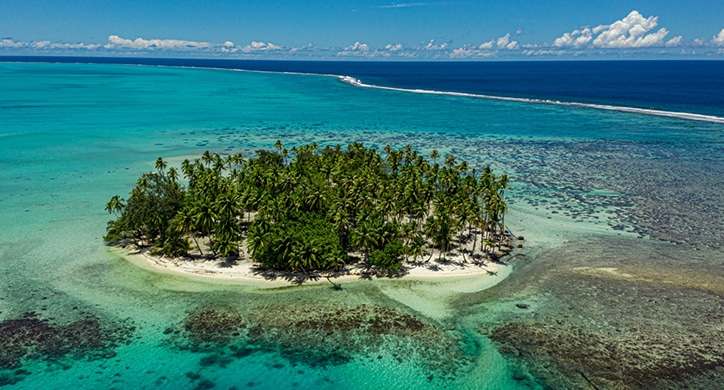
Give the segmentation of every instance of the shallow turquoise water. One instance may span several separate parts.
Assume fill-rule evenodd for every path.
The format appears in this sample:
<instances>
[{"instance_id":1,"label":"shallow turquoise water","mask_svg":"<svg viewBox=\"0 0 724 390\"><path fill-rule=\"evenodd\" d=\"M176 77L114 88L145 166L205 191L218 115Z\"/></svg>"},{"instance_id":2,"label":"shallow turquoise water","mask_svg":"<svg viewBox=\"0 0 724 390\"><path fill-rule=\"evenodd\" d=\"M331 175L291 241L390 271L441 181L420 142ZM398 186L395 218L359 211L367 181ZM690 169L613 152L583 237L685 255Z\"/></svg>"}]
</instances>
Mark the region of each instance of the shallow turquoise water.
<instances>
[{"instance_id":1,"label":"shallow turquoise water","mask_svg":"<svg viewBox=\"0 0 724 390\"><path fill-rule=\"evenodd\" d=\"M13 319L31 311L58 323L67 323L89 313L111 323L130 323L136 328L112 356L90 361L87 356L67 356L55 362L31 358L22 364L27 374L0 368L0 375L21 379L11 388L200 388L205 378L220 388L441 388L536 388L538 384L509 362L476 330L487 314L482 312L457 319L449 296L434 304L454 314L430 320L432 336L453 341L457 363L439 361L436 368L425 367L426 355L414 357L415 336L389 340L367 351L354 351L354 358L342 364L311 366L267 347L238 358L225 348L195 352L177 347L166 329L180 327L187 315L201 308L224 304L245 315L307 303L376 305L415 315L415 311L384 293L385 288L416 293L426 288L402 281L362 281L349 286L342 295L322 285L267 292L239 286L217 286L143 271L109 253L101 240L108 216L102 209L111 195L126 194L140 173L152 169L155 159L198 155L207 149L221 153L270 147L279 138L288 145L316 142L322 145L360 141L380 148L386 144L453 153L480 168L488 164L512 177L510 228L517 234L526 234L526 253L530 258L562 243L589 237L627 236L644 240L675 239L686 245L722 248L721 223L724 125L594 110L354 88L330 77L190 69L106 65L2 63L0 69L0 320ZM695 231L679 232L676 223L651 211L675 204L692 193L701 201L677 211ZM670 191L686 180L686 190ZM489 311L503 310L491 302Z\"/></svg>"}]
</instances>

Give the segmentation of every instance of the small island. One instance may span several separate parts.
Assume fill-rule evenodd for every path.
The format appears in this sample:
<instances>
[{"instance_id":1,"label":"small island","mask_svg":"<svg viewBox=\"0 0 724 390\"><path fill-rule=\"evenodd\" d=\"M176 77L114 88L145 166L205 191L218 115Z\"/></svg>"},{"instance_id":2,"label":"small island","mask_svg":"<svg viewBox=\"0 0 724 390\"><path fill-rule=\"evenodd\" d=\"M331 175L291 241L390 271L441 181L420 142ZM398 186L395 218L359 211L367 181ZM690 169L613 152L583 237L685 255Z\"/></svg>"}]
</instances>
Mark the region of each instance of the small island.
<instances>
[{"instance_id":1,"label":"small island","mask_svg":"<svg viewBox=\"0 0 724 390\"><path fill-rule=\"evenodd\" d=\"M133 247L157 265L174 265L183 272L182 263L214 262L216 270L208 273L233 275L235 267L243 263L259 278L276 279L280 273L329 277L344 275L373 275L402 276L410 269L427 265L440 271L439 264L452 264L460 269L476 267L483 272L494 272L481 267L495 262L512 251L514 237L505 229L504 216L507 209L504 193L508 186L508 176L496 176L489 166L478 172L450 153L440 163L440 154L434 149L427 159L409 145L398 151L386 145L381 153L355 142L344 148L340 145L320 149L316 143L288 149L278 140L271 150L256 150L256 157L246 158L240 154L223 156L206 151L200 159L182 161L181 174L160 157L156 162L156 171L142 174L126 200L116 194L105 206L116 218L108 222L104 240L114 246ZM196 267L195 273L203 274L209 267Z\"/></svg>"}]
</instances>

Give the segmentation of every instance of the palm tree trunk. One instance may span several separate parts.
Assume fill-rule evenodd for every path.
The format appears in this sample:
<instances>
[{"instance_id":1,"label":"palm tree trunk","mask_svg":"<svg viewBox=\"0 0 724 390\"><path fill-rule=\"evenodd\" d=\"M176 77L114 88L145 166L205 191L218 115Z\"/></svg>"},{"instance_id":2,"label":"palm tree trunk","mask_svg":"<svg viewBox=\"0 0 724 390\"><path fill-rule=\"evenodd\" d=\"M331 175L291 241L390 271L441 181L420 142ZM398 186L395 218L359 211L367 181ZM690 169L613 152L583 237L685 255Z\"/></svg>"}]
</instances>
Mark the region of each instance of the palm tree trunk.
<instances>
[{"instance_id":1,"label":"palm tree trunk","mask_svg":"<svg viewBox=\"0 0 724 390\"><path fill-rule=\"evenodd\" d=\"M473 238L474 240L472 249L471 254L471 256L475 257L474 256L475 251L477 242L477 233L473 232Z\"/></svg>"},{"instance_id":2,"label":"palm tree trunk","mask_svg":"<svg viewBox=\"0 0 724 390\"><path fill-rule=\"evenodd\" d=\"M202 253L201 247L197 240L197 239L193 233L191 235L196 245L198 250L199 250L201 256L204 256L203 251Z\"/></svg>"}]
</instances>

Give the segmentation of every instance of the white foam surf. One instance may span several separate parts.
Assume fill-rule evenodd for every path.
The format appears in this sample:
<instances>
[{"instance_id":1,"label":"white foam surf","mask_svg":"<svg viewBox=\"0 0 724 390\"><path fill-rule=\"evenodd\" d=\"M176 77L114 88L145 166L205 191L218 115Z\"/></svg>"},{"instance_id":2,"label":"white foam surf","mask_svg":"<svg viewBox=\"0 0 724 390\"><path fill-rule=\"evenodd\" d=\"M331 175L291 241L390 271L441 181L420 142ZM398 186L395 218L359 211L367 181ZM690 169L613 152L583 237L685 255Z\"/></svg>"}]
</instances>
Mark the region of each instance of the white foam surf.
<instances>
[{"instance_id":1,"label":"white foam surf","mask_svg":"<svg viewBox=\"0 0 724 390\"><path fill-rule=\"evenodd\" d=\"M710 122L724 124L724 118L722 117L701 114L650 109L609 105L559 101L553 100L509 97L458 92L437 91L433 90L398 88L381 86L366 84L355 78L350 76L336 76L343 82L358 87L414 93L440 95L477 98L504 101L519 102L537 104L543 104L584 108L640 114L681 119Z\"/></svg>"}]
</instances>

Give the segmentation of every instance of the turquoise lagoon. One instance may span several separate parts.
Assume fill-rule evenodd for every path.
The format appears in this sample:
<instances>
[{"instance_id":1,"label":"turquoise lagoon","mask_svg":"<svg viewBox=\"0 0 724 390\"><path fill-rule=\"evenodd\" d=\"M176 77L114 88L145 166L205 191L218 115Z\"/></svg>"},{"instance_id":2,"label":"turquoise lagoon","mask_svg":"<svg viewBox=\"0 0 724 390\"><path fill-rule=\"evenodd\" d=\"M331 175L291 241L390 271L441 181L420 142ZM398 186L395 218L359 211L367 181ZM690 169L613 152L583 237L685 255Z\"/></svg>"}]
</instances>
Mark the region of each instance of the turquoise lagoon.
<instances>
[{"instance_id":1,"label":"turquoise lagoon","mask_svg":"<svg viewBox=\"0 0 724 390\"><path fill-rule=\"evenodd\" d=\"M674 350L685 342L674 337L636 346L644 326L671 330L672 323L690 346L698 344L711 353L684 350L701 358L671 383L707 384L721 374L721 341L714 339L723 294L716 284L723 280L724 124L589 109L359 88L341 82L336 77L125 65L0 63L0 312L1 330L18 338L19 353L0 361L0 384L12 388L262 388L465 388L504 389L648 383L658 370L672 367L661 348ZM525 235L524 247L508 262L500 276L479 276L502 282L488 291L470 281L361 280L345 284L340 292L320 284L264 289L251 286L212 283L142 270L109 251L102 239L109 216L102 208L113 194L125 195L141 173L152 169L157 156L176 162L205 152L252 154L255 149L270 147L278 139L291 146L314 141L323 146L359 141L378 148L388 145L452 153L479 168L488 165L511 176L509 227L517 235ZM618 366L594 367L516 329L515 324L533 324L540 339L553 340L564 332L583 332L604 345L652 351L651 364L636 370ZM221 339L201 338L199 318L213 318ZM656 306L614 297L662 297L673 296ZM48 348L40 334L64 334ZM667 306L683 293L691 306ZM224 318L244 323L234 336ZM632 359L624 348L610 360Z\"/></svg>"}]
</instances>

